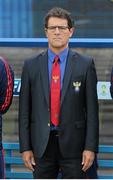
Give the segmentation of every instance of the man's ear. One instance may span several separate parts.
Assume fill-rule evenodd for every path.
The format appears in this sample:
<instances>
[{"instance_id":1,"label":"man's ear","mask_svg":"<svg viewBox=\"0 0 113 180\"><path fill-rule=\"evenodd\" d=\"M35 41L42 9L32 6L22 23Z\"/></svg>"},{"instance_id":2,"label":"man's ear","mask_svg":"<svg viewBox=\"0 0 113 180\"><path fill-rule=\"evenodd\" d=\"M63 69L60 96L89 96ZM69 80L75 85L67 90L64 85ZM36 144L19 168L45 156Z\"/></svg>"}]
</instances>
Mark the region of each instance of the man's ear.
<instances>
[{"instance_id":1,"label":"man's ear","mask_svg":"<svg viewBox=\"0 0 113 180\"><path fill-rule=\"evenodd\" d=\"M48 37L47 30L47 28L44 29L46 36L47 37Z\"/></svg>"},{"instance_id":2,"label":"man's ear","mask_svg":"<svg viewBox=\"0 0 113 180\"><path fill-rule=\"evenodd\" d=\"M70 36L71 38L75 30L75 28L70 28Z\"/></svg>"}]
</instances>

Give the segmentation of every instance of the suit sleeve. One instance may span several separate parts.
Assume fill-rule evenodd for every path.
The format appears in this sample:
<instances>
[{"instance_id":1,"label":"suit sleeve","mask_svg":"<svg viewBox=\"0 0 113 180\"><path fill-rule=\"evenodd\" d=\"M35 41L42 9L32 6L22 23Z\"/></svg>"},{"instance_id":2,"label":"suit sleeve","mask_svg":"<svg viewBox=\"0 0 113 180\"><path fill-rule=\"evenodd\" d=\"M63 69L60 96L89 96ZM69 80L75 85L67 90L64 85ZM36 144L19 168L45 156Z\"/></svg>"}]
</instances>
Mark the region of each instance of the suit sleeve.
<instances>
[{"instance_id":1,"label":"suit sleeve","mask_svg":"<svg viewBox=\"0 0 113 180\"><path fill-rule=\"evenodd\" d=\"M31 102L30 87L30 83L28 70L27 61L24 65L22 74L21 79L21 87L19 99L19 134L20 148L20 152L27 151L27 150L31 150L30 132L30 125L29 127L30 122L31 106L30 107Z\"/></svg>"},{"instance_id":2,"label":"suit sleeve","mask_svg":"<svg viewBox=\"0 0 113 180\"><path fill-rule=\"evenodd\" d=\"M5 100L6 93L7 87L7 75L5 70L5 66L4 66L3 62L0 62L0 107L1 107Z\"/></svg>"},{"instance_id":3,"label":"suit sleeve","mask_svg":"<svg viewBox=\"0 0 113 180\"><path fill-rule=\"evenodd\" d=\"M97 89L97 77L95 67L93 59L89 65L87 72L86 79L86 117L87 121L86 140L85 149L88 150L95 152L98 152L99 133L99 125L98 110L98 106Z\"/></svg>"},{"instance_id":4,"label":"suit sleeve","mask_svg":"<svg viewBox=\"0 0 113 180\"><path fill-rule=\"evenodd\" d=\"M2 57L0 57L0 113L2 114L6 113L10 106L12 102L13 95L14 79L14 73L12 69L5 59Z\"/></svg>"},{"instance_id":5,"label":"suit sleeve","mask_svg":"<svg viewBox=\"0 0 113 180\"><path fill-rule=\"evenodd\" d=\"M110 93L113 100L113 69L112 67L111 75L110 84L111 82L110 89Z\"/></svg>"}]
</instances>

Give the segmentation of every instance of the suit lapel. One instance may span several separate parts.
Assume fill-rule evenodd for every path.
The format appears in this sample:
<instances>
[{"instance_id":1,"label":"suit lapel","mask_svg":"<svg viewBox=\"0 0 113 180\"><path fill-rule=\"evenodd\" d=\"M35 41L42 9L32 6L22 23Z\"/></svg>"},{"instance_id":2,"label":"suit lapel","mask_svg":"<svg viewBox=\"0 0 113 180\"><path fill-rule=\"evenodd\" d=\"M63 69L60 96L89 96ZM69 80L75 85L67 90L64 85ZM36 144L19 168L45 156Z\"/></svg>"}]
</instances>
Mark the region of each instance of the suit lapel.
<instances>
[{"instance_id":1,"label":"suit lapel","mask_svg":"<svg viewBox=\"0 0 113 180\"><path fill-rule=\"evenodd\" d=\"M44 93L48 106L49 106L50 89L49 80L48 64L48 56L46 51L43 55L42 53L42 58L40 60L40 65L41 75L43 87ZM72 58L73 60L73 55L74 55L76 54L71 51L69 51L69 56L68 54L67 62L65 70L63 85L62 89L61 100L61 106L62 104L64 99L68 86L71 76L73 67L73 63Z\"/></svg>"},{"instance_id":2,"label":"suit lapel","mask_svg":"<svg viewBox=\"0 0 113 180\"><path fill-rule=\"evenodd\" d=\"M42 56L42 58L40 60L40 65L41 75L43 87L44 93L48 106L49 106L49 99L50 93L49 95L50 90L49 85L49 79L48 64L48 56L46 51Z\"/></svg>"},{"instance_id":3,"label":"suit lapel","mask_svg":"<svg viewBox=\"0 0 113 180\"><path fill-rule=\"evenodd\" d=\"M62 91L61 96L61 106L62 104L64 99L68 86L71 76L72 72L73 64L72 58L75 53L74 53L71 51L69 51L69 56L68 54L67 62L65 70L64 79L62 90L61 93Z\"/></svg>"}]
</instances>

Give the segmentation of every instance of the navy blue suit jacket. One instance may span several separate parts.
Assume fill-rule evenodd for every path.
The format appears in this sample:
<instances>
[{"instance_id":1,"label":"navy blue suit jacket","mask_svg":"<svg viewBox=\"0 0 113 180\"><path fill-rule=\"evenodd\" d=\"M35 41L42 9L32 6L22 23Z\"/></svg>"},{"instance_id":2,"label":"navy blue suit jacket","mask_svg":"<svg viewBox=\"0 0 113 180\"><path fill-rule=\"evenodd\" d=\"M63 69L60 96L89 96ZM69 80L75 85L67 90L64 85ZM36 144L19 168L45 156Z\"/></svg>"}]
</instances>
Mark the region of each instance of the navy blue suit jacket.
<instances>
[{"instance_id":1,"label":"navy blue suit jacket","mask_svg":"<svg viewBox=\"0 0 113 180\"><path fill-rule=\"evenodd\" d=\"M61 95L61 110L60 114L59 137L59 141L60 149L64 157L81 157L83 150L88 150L96 152L98 151L99 128L98 113L97 84L97 78L94 63L92 58L83 56L75 52L69 51L64 77L62 90ZM28 150L32 150L35 156L42 157L43 153L44 153L47 146L50 132L50 92L48 72L48 57L47 52L43 52L36 57L25 62L23 69L22 76L19 109L19 126L20 152Z\"/></svg>"}]
</instances>

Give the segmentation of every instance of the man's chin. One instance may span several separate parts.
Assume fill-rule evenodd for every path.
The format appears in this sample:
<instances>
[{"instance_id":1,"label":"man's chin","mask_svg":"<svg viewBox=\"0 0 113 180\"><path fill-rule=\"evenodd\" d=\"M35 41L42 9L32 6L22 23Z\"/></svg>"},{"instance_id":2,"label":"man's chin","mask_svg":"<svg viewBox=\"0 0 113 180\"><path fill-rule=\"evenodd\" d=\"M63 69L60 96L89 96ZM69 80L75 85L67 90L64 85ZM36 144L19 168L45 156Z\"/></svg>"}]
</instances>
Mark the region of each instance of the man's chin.
<instances>
[{"instance_id":1,"label":"man's chin","mask_svg":"<svg viewBox=\"0 0 113 180\"><path fill-rule=\"evenodd\" d=\"M62 48L64 46L62 44L58 43L57 43L52 46L55 48Z\"/></svg>"}]
</instances>

